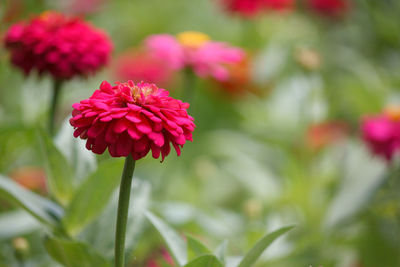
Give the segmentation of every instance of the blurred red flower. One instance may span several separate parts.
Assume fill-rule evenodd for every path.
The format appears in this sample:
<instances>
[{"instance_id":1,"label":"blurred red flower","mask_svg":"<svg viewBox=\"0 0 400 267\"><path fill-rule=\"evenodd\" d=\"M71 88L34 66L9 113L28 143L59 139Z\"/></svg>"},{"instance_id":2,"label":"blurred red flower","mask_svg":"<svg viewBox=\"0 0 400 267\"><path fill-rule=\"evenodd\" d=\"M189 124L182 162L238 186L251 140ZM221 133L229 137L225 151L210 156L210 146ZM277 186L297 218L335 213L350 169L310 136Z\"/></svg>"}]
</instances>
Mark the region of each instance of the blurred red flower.
<instances>
[{"instance_id":1,"label":"blurred red flower","mask_svg":"<svg viewBox=\"0 0 400 267\"><path fill-rule=\"evenodd\" d=\"M270 11L268 10L278 11L289 10L293 8L294 4L294 0L221 0L222 4L228 12L238 14L244 17L249 17L247 18L253 17L257 15L263 11Z\"/></svg>"},{"instance_id":2,"label":"blurred red flower","mask_svg":"<svg viewBox=\"0 0 400 267\"><path fill-rule=\"evenodd\" d=\"M173 73L172 69L163 61L153 55L145 50L137 49L133 49L121 54L120 54L113 64L114 65L113 69L117 80L132 80L135 82L140 82L142 81L150 83L155 83L161 85L167 85L170 80L171 80Z\"/></svg>"},{"instance_id":3,"label":"blurred red flower","mask_svg":"<svg viewBox=\"0 0 400 267\"><path fill-rule=\"evenodd\" d=\"M8 31L5 37L5 44L7 48L11 53L11 60L14 65L20 68L28 75L34 69L41 73L49 73L56 79L67 79L77 76L86 76L93 73L103 66L108 62L112 47L112 43L105 33L76 17L68 17L53 11L48 11L28 21L15 24Z\"/></svg>"},{"instance_id":4,"label":"blurred red flower","mask_svg":"<svg viewBox=\"0 0 400 267\"><path fill-rule=\"evenodd\" d=\"M124 83L117 82L113 87L105 80L90 98L74 104L70 123L75 129L74 136L87 139L86 148L97 154L102 154L107 148L112 157L118 157L132 155L135 160L142 158L151 150L153 158L159 158L161 153L162 161L170 152L170 144L171 142L179 157L181 150L187 139L192 141L192 133L195 127L194 120L187 112L189 104L168 96L169 92L164 89L159 88L154 84L143 83L135 84L131 81Z\"/></svg>"},{"instance_id":5,"label":"blurred red flower","mask_svg":"<svg viewBox=\"0 0 400 267\"><path fill-rule=\"evenodd\" d=\"M319 123L309 126L307 133L307 145L311 148L317 150L322 148L328 145L341 140L347 136L349 131L349 127L345 122L339 121L329 121L325 122Z\"/></svg>"},{"instance_id":6,"label":"blurred red flower","mask_svg":"<svg viewBox=\"0 0 400 267\"><path fill-rule=\"evenodd\" d=\"M371 150L375 154L382 156L389 161L393 158L394 154L398 153L400 149L400 107L388 107L382 114L374 116L368 116L363 119L361 126L364 140Z\"/></svg>"},{"instance_id":7,"label":"blurred red flower","mask_svg":"<svg viewBox=\"0 0 400 267\"><path fill-rule=\"evenodd\" d=\"M339 17L343 15L348 11L350 7L350 3L349 0L309 0L308 3L309 8L315 12L321 15L333 17Z\"/></svg>"}]
</instances>

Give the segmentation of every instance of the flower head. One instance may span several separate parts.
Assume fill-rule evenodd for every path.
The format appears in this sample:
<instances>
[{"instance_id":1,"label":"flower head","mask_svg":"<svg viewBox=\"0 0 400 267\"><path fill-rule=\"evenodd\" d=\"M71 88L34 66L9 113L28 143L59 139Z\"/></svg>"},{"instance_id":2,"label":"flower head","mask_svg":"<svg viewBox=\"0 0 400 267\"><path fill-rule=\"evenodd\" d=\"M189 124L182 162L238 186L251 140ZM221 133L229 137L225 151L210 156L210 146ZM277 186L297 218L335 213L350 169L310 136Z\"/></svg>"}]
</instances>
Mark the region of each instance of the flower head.
<instances>
[{"instance_id":1,"label":"flower head","mask_svg":"<svg viewBox=\"0 0 400 267\"><path fill-rule=\"evenodd\" d=\"M5 39L5 45L11 53L11 60L14 65L20 68L28 75L32 70L37 70L40 74L44 73L48 73L57 79L67 79L77 76L86 76L93 73L108 62L112 46L111 42L105 33L76 17L67 17L57 12L49 11L34 18L29 21L16 24L11 27L6 34Z\"/></svg>"},{"instance_id":2,"label":"flower head","mask_svg":"<svg viewBox=\"0 0 400 267\"><path fill-rule=\"evenodd\" d=\"M118 82L113 87L105 80L90 98L74 104L70 123L75 129L74 136L87 139L86 148L97 154L102 154L107 148L112 157L118 157L132 155L135 160L142 158L151 150L153 158L159 158L161 153L162 161L170 152L170 142L180 156L180 150L188 139L192 142L192 133L195 127L194 120L187 112L189 104L172 98L165 89L158 88L155 84L143 83L134 84L131 80L122 84Z\"/></svg>"},{"instance_id":3,"label":"flower head","mask_svg":"<svg viewBox=\"0 0 400 267\"><path fill-rule=\"evenodd\" d=\"M350 7L350 3L349 0L309 0L307 5L311 8L310 9L317 13L321 15L333 17L339 17L343 15L347 12Z\"/></svg>"},{"instance_id":4,"label":"flower head","mask_svg":"<svg viewBox=\"0 0 400 267\"><path fill-rule=\"evenodd\" d=\"M293 0L222 0L222 4L229 12L238 14L244 17L253 17L264 11L274 10L275 11L281 11L285 10L292 9L294 2Z\"/></svg>"},{"instance_id":5,"label":"flower head","mask_svg":"<svg viewBox=\"0 0 400 267\"><path fill-rule=\"evenodd\" d=\"M192 68L197 75L201 77L208 77L210 76L218 80L226 80L229 74L227 68L228 65L241 61L245 53L241 49L229 46L227 43L211 41L208 36L202 33L194 32L185 32L180 34L176 37L168 34L152 35L145 40L145 45L150 53L166 62L170 66L174 69L181 69L187 67Z\"/></svg>"},{"instance_id":6,"label":"flower head","mask_svg":"<svg viewBox=\"0 0 400 267\"><path fill-rule=\"evenodd\" d=\"M133 49L121 54L117 58L114 63L114 71L116 76L118 80L126 80L130 79L137 83L142 81L150 83L154 83L163 85L168 83L170 81L172 74L172 69L162 60L145 51L138 49Z\"/></svg>"},{"instance_id":7,"label":"flower head","mask_svg":"<svg viewBox=\"0 0 400 267\"><path fill-rule=\"evenodd\" d=\"M365 141L372 151L372 152L376 154L384 157L390 161L394 155L400 151L400 120L399 113L392 108L390 108L385 110L383 114L375 116L369 116L364 118L362 124L362 129L363 137Z\"/></svg>"}]
</instances>

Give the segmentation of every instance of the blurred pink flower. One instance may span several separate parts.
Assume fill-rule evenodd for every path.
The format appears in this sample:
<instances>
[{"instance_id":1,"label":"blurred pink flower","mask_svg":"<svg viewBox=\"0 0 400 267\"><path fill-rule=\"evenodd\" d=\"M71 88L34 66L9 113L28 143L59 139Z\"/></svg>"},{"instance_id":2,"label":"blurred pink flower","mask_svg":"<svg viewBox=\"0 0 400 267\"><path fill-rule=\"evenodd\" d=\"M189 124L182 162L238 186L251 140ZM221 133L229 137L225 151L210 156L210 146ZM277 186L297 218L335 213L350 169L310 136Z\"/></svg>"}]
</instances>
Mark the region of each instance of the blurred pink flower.
<instances>
[{"instance_id":1,"label":"blurred pink flower","mask_svg":"<svg viewBox=\"0 0 400 267\"><path fill-rule=\"evenodd\" d=\"M132 80L135 82L142 82L155 83L161 85L166 85L171 80L172 74L172 70L164 61L145 51L138 49L133 49L119 55L115 61L113 65L114 72L117 80Z\"/></svg>"},{"instance_id":2,"label":"blurred pink flower","mask_svg":"<svg viewBox=\"0 0 400 267\"><path fill-rule=\"evenodd\" d=\"M174 262L171 256L167 250L165 249L161 249L161 258L160 255L157 255L153 257L149 260L147 262L146 267L157 267L166 266L166 264L168 264L167 266L174 266ZM159 263L162 262L162 264Z\"/></svg>"},{"instance_id":3,"label":"blurred pink flower","mask_svg":"<svg viewBox=\"0 0 400 267\"><path fill-rule=\"evenodd\" d=\"M158 88L155 84L141 83L135 84L131 81L124 83L117 82L115 86L111 86L108 82L104 81L91 97L74 104L70 124L75 128L74 137L79 137L87 140L85 147L97 154L102 154L107 148L112 157L118 157L132 155L133 159L137 160L147 155L151 149L153 158L159 158L161 153L162 160L171 152L170 144L171 142L179 157L182 148L187 140L192 141L192 133L195 127L194 120L187 112L189 104L173 98L169 96L169 92L164 89Z\"/></svg>"},{"instance_id":4,"label":"blurred pink flower","mask_svg":"<svg viewBox=\"0 0 400 267\"><path fill-rule=\"evenodd\" d=\"M204 78L210 76L218 80L227 80L229 76L227 65L239 62L243 59L244 53L241 49L229 46L228 44L221 42L217 42L209 40L208 36L204 34L196 32L185 32L180 34L176 37L171 35L163 34L150 36L145 40L145 44L148 50L155 56L165 61L170 66L175 69L181 69L190 66L197 75Z\"/></svg>"},{"instance_id":5,"label":"blurred pink flower","mask_svg":"<svg viewBox=\"0 0 400 267\"><path fill-rule=\"evenodd\" d=\"M291 10L294 8L295 2L294 0L264 0L263 2L264 7L268 10L282 11Z\"/></svg>"},{"instance_id":6,"label":"blurred pink flower","mask_svg":"<svg viewBox=\"0 0 400 267\"><path fill-rule=\"evenodd\" d=\"M12 26L8 31L5 37L6 48L11 52L11 60L13 64L20 68L28 75L34 69L41 73L48 73L57 79L67 79L77 76L86 76L93 73L106 64L109 60L112 45L111 41L104 32L94 27L77 17L68 17L53 11L48 11L32 19L26 23L19 23Z\"/></svg>"},{"instance_id":7,"label":"blurred pink flower","mask_svg":"<svg viewBox=\"0 0 400 267\"><path fill-rule=\"evenodd\" d=\"M321 15L334 17L338 17L342 16L348 11L350 7L350 3L349 0L309 0L308 3L309 8L315 12Z\"/></svg>"},{"instance_id":8,"label":"blurred pink flower","mask_svg":"<svg viewBox=\"0 0 400 267\"><path fill-rule=\"evenodd\" d=\"M384 157L390 161L395 153L399 152L400 146L400 120L394 120L385 114L365 117L362 122L362 129L363 137L365 141L372 151L372 152L376 154Z\"/></svg>"}]
</instances>

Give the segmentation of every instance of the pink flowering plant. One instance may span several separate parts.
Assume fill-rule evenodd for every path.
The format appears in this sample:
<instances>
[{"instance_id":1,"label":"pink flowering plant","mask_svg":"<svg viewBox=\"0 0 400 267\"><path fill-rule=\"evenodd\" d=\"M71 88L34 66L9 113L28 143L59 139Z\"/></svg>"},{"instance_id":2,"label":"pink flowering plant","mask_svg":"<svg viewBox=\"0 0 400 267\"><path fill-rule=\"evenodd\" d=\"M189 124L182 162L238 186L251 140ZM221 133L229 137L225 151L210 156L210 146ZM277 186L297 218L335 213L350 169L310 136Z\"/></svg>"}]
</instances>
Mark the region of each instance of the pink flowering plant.
<instances>
[{"instance_id":1,"label":"pink flowering plant","mask_svg":"<svg viewBox=\"0 0 400 267\"><path fill-rule=\"evenodd\" d=\"M316 0L227 0L121 1L93 0L33 1L14 0L2 2L0 10L0 193L0 266L77 267L292 267L301 266L348 267L400 267L399 249L400 245L400 121L399 94L400 38L398 34L400 7L396 1Z\"/></svg>"}]
</instances>

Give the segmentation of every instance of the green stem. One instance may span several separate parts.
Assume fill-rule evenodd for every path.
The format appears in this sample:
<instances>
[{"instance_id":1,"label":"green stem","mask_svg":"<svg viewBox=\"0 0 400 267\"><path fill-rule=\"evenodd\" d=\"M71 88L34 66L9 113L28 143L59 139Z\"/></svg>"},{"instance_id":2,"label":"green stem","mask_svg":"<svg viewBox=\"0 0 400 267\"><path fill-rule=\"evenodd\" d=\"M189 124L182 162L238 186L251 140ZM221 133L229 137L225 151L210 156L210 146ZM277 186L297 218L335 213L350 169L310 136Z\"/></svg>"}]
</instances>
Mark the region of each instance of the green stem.
<instances>
[{"instance_id":1,"label":"green stem","mask_svg":"<svg viewBox=\"0 0 400 267\"><path fill-rule=\"evenodd\" d=\"M132 179L135 166L135 161L130 154L125 160L125 163L123 171L121 180L119 198L118 205L118 209L116 229L115 242L115 267L124 267L124 260L125 252L124 254L125 243L126 227L127 223L130 194Z\"/></svg>"},{"instance_id":2,"label":"green stem","mask_svg":"<svg viewBox=\"0 0 400 267\"><path fill-rule=\"evenodd\" d=\"M191 103L194 94L195 88L196 90L195 85L196 77L192 70L193 69L187 68L185 69L184 70L184 75L183 80L184 78L183 85L183 97L182 97L185 102Z\"/></svg>"},{"instance_id":3,"label":"green stem","mask_svg":"<svg viewBox=\"0 0 400 267\"><path fill-rule=\"evenodd\" d=\"M57 109L58 102L62 84L62 80L55 79L57 80L54 80L52 96L51 104L50 108L49 123L48 121L49 131L52 136L54 135L54 133L55 129L54 129L56 113Z\"/></svg>"}]
</instances>

